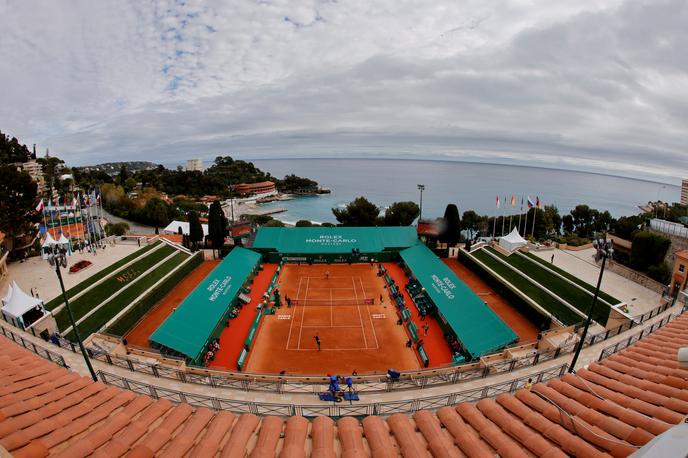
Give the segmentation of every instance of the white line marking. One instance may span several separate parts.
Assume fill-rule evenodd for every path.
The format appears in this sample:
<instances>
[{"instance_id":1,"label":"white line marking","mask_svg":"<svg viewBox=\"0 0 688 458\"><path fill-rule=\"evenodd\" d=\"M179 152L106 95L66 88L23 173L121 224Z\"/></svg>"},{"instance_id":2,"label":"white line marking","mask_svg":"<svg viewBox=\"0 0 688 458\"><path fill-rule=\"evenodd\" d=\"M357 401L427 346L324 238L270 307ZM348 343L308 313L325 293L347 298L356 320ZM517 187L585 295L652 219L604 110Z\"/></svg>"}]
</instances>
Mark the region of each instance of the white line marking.
<instances>
[{"instance_id":1,"label":"white line marking","mask_svg":"<svg viewBox=\"0 0 688 458\"><path fill-rule=\"evenodd\" d=\"M300 325L299 334L299 338L298 342L297 349L300 349L301 337L302 337L303 325L305 321L305 314L306 308L304 305L303 310L302 317ZM307 282L305 296L305 297L307 301L309 283L309 279L307 276Z\"/></svg>"},{"instance_id":2,"label":"white line marking","mask_svg":"<svg viewBox=\"0 0 688 458\"><path fill-rule=\"evenodd\" d=\"M305 325L302 327L307 328L325 328L323 329L331 328L356 328L360 329L362 327L359 325L334 325L326 327L325 326L311 325Z\"/></svg>"},{"instance_id":3,"label":"white line marking","mask_svg":"<svg viewBox=\"0 0 688 458\"><path fill-rule=\"evenodd\" d=\"M333 310L332 293L332 289L330 289L330 302L329 306L330 310L330 325L332 328L333 324Z\"/></svg>"},{"instance_id":4,"label":"white line marking","mask_svg":"<svg viewBox=\"0 0 688 458\"><path fill-rule=\"evenodd\" d=\"M358 311L359 316L359 320L366 349L368 348L367 341L365 334L365 329L363 325L362 315L361 313L360 306L358 305L356 307ZM354 291L356 295L356 302L358 303L358 297L354 278L352 275L351 279L354 287Z\"/></svg>"},{"instance_id":5,"label":"white line marking","mask_svg":"<svg viewBox=\"0 0 688 458\"><path fill-rule=\"evenodd\" d=\"M372 319L370 309L368 304L366 304L366 308L368 312L368 316L370 320L372 328L375 341L376 347L375 349L379 349L379 343L377 339L375 328ZM362 288L365 293L361 277L359 276L358 278Z\"/></svg>"},{"instance_id":6,"label":"white line marking","mask_svg":"<svg viewBox=\"0 0 688 458\"><path fill-rule=\"evenodd\" d=\"M289 349L290 338L291 336L292 331L293 323L295 320L291 320L290 322L290 326L289 330L288 337L285 349ZM302 280L302 276L299 279L299 284L298 286L296 300L298 300L300 293L301 284Z\"/></svg>"}]
</instances>

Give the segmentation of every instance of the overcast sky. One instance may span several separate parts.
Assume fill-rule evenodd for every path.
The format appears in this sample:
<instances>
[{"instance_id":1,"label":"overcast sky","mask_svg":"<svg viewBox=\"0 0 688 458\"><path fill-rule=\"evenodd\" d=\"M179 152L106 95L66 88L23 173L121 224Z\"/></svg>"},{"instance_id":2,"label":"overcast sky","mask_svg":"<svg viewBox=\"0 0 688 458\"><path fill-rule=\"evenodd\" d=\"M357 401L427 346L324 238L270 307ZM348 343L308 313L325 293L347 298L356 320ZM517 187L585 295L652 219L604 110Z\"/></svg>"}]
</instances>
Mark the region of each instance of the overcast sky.
<instances>
[{"instance_id":1,"label":"overcast sky","mask_svg":"<svg viewBox=\"0 0 688 458\"><path fill-rule=\"evenodd\" d=\"M192 158L212 159L219 154L251 159L308 156L431 157L595 170L673 181L688 173L688 2L684 0L589 0L578 1L530 0L497 1L473 0L378 0L282 1L254 0L153 2L84 0L68 1L0 0L0 129L44 150L48 147L72 166L122 160L148 160L170 164Z\"/></svg>"}]
</instances>

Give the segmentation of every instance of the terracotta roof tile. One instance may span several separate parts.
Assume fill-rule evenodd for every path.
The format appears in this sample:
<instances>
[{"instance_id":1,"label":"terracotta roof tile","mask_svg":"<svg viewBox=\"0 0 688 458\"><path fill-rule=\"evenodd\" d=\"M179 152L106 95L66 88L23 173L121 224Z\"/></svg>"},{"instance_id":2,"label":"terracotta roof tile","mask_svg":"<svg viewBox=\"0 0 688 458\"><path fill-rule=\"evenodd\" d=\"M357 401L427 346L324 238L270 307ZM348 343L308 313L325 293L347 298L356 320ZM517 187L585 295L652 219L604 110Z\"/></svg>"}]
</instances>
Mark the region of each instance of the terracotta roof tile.
<instances>
[{"instance_id":1,"label":"terracotta roof tile","mask_svg":"<svg viewBox=\"0 0 688 458\"><path fill-rule=\"evenodd\" d=\"M389 417L340 418L336 423L326 416L309 420L302 417L281 418L219 412L182 404L174 406L167 400L156 400L95 382L54 365L0 336L0 444L18 457L56 456L64 458L133 456L252 457L308 458L407 457L431 456L448 458L502 456L506 457L627 456L683 419L688 412L688 370L679 368L675 358L677 349L688 344L688 315L684 315L624 351L560 379L492 399L440 408L437 412L419 411L412 415L396 414Z\"/></svg>"}]
</instances>

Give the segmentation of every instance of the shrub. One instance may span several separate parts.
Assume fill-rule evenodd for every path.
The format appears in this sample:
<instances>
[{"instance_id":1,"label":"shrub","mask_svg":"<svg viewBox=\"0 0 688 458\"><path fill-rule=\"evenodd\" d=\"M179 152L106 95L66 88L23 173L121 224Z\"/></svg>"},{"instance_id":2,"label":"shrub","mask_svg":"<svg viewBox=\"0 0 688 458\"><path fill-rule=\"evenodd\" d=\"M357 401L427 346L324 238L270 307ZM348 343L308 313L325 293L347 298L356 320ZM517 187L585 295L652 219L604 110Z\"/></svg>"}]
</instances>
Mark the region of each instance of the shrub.
<instances>
[{"instance_id":1,"label":"shrub","mask_svg":"<svg viewBox=\"0 0 688 458\"><path fill-rule=\"evenodd\" d=\"M647 273L649 277L661 283L667 285L670 281L670 270L666 263L662 262L661 264L651 265L648 269Z\"/></svg>"}]
</instances>

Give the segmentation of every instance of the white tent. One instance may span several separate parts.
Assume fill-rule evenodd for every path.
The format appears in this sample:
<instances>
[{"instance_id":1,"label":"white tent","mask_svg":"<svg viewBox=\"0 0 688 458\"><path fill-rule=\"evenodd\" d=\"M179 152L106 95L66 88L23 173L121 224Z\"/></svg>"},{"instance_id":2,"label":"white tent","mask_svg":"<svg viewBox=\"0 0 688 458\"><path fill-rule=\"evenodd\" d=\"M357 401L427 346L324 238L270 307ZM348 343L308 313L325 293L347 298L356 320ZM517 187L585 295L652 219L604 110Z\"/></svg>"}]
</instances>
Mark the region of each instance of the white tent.
<instances>
[{"instance_id":1,"label":"white tent","mask_svg":"<svg viewBox=\"0 0 688 458\"><path fill-rule=\"evenodd\" d=\"M2 302L0 305L1 306L8 302L10 298L12 295L12 284L8 285L8 289L7 293L3 299L2 298Z\"/></svg>"},{"instance_id":2,"label":"white tent","mask_svg":"<svg viewBox=\"0 0 688 458\"><path fill-rule=\"evenodd\" d=\"M515 227L510 234L505 236L501 237L499 241L499 245L503 248L511 252L515 251L519 248L527 245L527 241L521 237L517 229Z\"/></svg>"},{"instance_id":3,"label":"white tent","mask_svg":"<svg viewBox=\"0 0 688 458\"><path fill-rule=\"evenodd\" d=\"M12 282L10 294L7 297L2 308L2 312L6 318L14 321L15 325L23 329L27 327L41 317L46 313L43 307L43 301L26 293L20 289L16 282ZM31 318L25 315L30 312L33 312Z\"/></svg>"},{"instance_id":4,"label":"white tent","mask_svg":"<svg viewBox=\"0 0 688 458\"><path fill-rule=\"evenodd\" d=\"M172 221L168 226L163 229L163 232L167 234L177 234L180 227L184 235L189 235L190 229L190 223L181 221ZM201 224L203 231L204 236L208 236L208 224Z\"/></svg>"},{"instance_id":5,"label":"white tent","mask_svg":"<svg viewBox=\"0 0 688 458\"><path fill-rule=\"evenodd\" d=\"M59 243L53 239L49 232L47 232L47 235L45 240L43 241L42 246L42 247L51 246Z\"/></svg>"}]
</instances>

